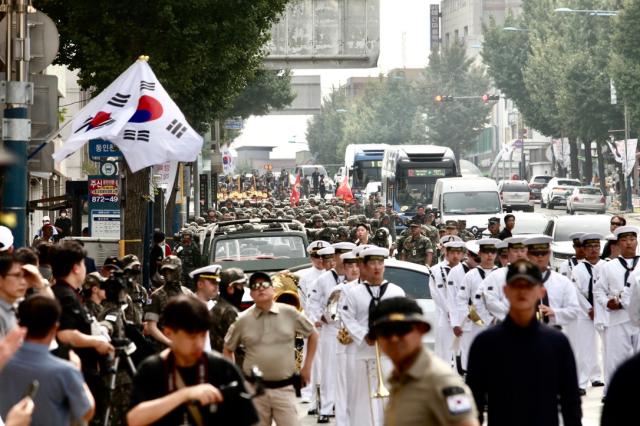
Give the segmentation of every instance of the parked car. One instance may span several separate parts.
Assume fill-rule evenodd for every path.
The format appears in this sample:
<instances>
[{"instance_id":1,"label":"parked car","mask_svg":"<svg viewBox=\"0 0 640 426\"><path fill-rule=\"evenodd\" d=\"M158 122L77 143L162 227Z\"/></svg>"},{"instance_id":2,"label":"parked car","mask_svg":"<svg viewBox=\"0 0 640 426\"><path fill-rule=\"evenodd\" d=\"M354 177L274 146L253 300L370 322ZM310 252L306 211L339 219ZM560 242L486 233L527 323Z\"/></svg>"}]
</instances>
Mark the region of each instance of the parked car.
<instances>
[{"instance_id":1,"label":"parked car","mask_svg":"<svg viewBox=\"0 0 640 426\"><path fill-rule=\"evenodd\" d=\"M561 263L575 254L572 241L568 237L575 232L581 232L598 233L604 236L610 234L610 225L611 215L590 215L568 216L558 216L550 219L544 234L553 237L552 248L551 267L557 270ZM601 241L601 249L603 248L606 241Z\"/></svg>"},{"instance_id":2,"label":"parked car","mask_svg":"<svg viewBox=\"0 0 640 426\"><path fill-rule=\"evenodd\" d=\"M534 200L541 200L541 192L544 187L547 186L548 182L553 178L553 176L545 175L534 175L529 182L529 187L531 190L531 198Z\"/></svg>"},{"instance_id":3,"label":"parked car","mask_svg":"<svg viewBox=\"0 0 640 426\"><path fill-rule=\"evenodd\" d=\"M501 180L498 185L498 189L504 210L508 212L515 210L522 210L528 212L533 212L534 208L533 201L531 197L531 190L526 180Z\"/></svg>"},{"instance_id":4,"label":"parked car","mask_svg":"<svg viewBox=\"0 0 640 426\"><path fill-rule=\"evenodd\" d=\"M546 187L543 188L541 192L541 207L552 209L558 205L566 205L566 198L573 190L576 187L582 186L581 182L577 179L560 178L554 177L549 182Z\"/></svg>"},{"instance_id":5,"label":"parked car","mask_svg":"<svg viewBox=\"0 0 640 426\"><path fill-rule=\"evenodd\" d=\"M567 200L567 213L574 214L578 211L583 211L594 212L601 214L605 213L606 209L606 199L600 188L591 186L576 187Z\"/></svg>"}]
</instances>

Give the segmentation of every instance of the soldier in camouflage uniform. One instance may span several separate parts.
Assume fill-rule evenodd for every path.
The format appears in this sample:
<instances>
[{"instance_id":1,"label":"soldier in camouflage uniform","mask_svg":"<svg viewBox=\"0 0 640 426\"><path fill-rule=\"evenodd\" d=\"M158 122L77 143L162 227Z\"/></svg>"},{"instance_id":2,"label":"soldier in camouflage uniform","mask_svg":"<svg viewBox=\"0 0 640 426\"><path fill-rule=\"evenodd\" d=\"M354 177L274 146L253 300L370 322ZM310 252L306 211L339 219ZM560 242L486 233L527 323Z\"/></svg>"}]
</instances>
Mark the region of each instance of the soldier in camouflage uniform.
<instances>
[{"instance_id":1,"label":"soldier in camouflage uniform","mask_svg":"<svg viewBox=\"0 0 640 426\"><path fill-rule=\"evenodd\" d=\"M420 223L411 222L410 227L410 234L403 242L403 248L401 256L401 260L424 265L430 265L433 254L433 247L430 240L421 233L421 227Z\"/></svg>"},{"instance_id":2,"label":"soldier in camouflage uniform","mask_svg":"<svg viewBox=\"0 0 640 426\"><path fill-rule=\"evenodd\" d=\"M457 224L458 226L458 236L464 241L476 240L476 238L474 234L466 228L466 220L462 219L459 219Z\"/></svg>"},{"instance_id":3,"label":"soldier in camouflage uniform","mask_svg":"<svg viewBox=\"0 0 640 426\"><path fill-rule=\"evenodd\" d=\"M98 318L103 310L102 303L106 297L104 289L102 288L106 280L97 272L93 272L86 275L82 288L84 300L84 304L89 313L95 318Z\"/></svg>"},{"instance_id":4,"label":"soldier in camouflage uniform","mask_svg":"<svg viewBox=\"0 0 640 426\"><path fill-rule=\"evenodd\" d=\"M359 199L355 198L357 199L354 199L353 203L349 208L349 212L350 216L361 215L365 214L365 210L361 203Z\"/></svg>"},{"instance_id":5,"label":"soldier in camouflage uniform","mask_svg":"<svg viewBox=\"0 0 640 426\"><path fill-rule=\"evenodd\" d=\"M201 266L202 256L198 245L193 240L193 235L189 232L184 232L182 235L182 241L180 246L174 251L181 261L182 279L183 284L191 290L195 290L195 284L189 276L189 273Z\"/></svg>"},{"instance_id":6,"label":"soldier in camouflage uniform","mask_svg":"<svg viewBox=\"0 0 640 426\"><path fill-rule=\"evenodd\" d=\"M144 315L144 307L146 306L148 298L148 291L140 284L141 272L141 265L137 256L130 254L120 259L125 273L125 277L129 280L131 286L128 290L127 298L126 302L128 306L125 310L126 319L141 328Z\"/></svg>"},{"instance_id":7,"label":"soldier in camouflage uniform","mask_svg":"<svg viewBox=\"0 0 640 426\"><path fill-rule=\"evenodd\" d=\"M422 227L422 232L430 241L434 250L435 257L438 258L439 254L437 250L438 244L440 239L438 229L434 225L430 224L423 224Z\"/></svg>"},{"instance_id":8,"label":"soldier in camouflage uniform","mask_svg":"<svg viewBox=\"0 0 640 426\"><path fill-rule=\"evenodd\" d=\"M209 335L212 349L222 352L224 344L224 339L230 326L234 323L237 317L244 292L244 286L247 280L243 271L238 268L231 268L222 272L220 276L219 295L215 300L215 305L211 308L212 324ZM238 354L243 358L243 351L239 348L241 350L236 350L236 363L238 363Z\"/></svg>"},{"instance_id":9,"label":"soldier in camouflage uniform","mask_svg":"<svg viewBox=\"0 0 640 426\"><path fill-rule=\"evenodd\" d=\"M147 321L147 330L150 336L154 338L156 342L156 348L160 350L169 345L171 341L161 332L162 324L159 324L161 315L169 299L174 296L182 294L193 295L192 291L181 285L182 271L182 262L177 256L171 255L164 258L159 269L165 280L165 284L151 294L150 301L145 310L144 320Z\"/></svg>"}]
</instances>

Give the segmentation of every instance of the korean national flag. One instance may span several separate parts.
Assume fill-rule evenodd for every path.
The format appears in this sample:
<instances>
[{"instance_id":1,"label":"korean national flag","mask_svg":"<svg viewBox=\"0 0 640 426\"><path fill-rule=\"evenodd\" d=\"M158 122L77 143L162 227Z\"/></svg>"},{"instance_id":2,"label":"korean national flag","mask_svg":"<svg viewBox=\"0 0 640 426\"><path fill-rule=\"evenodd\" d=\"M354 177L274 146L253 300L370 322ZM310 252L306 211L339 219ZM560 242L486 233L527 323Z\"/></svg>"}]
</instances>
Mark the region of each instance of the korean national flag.
<instances>
[{"instance_id":1,"label":"korean national flag","mask_svg":"<svg viewBox=\"0 0 640 426\"><path fill-rule=\"evenodd\" d=\"M130 168L134 172L146 167L170 161L190 162L195 160L202 147L203 139L190 127L182 113L166 92L145 60L139 59L106 89L81 110L73 121L71 135L62 148L52 155L56 161L60 161L79 149L90 139L105 139L114 143L122 152Z\"/></svg>"}]
</instances>

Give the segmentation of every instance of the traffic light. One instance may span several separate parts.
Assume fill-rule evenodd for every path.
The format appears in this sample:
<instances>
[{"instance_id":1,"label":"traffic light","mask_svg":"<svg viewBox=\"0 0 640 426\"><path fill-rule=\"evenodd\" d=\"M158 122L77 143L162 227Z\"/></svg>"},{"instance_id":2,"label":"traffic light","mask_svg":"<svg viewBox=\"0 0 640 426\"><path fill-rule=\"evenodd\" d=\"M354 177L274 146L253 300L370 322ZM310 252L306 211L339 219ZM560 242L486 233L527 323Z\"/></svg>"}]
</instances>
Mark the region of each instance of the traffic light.
<instances>
[{"instance_id":1,"label":"traffic light","mask_svg":"<svg viewBox=\"0 0 640 426\"><path fill-rule=\"evenodd\" d=\"M500 95L494 95L484 94L483 96L482 94L482 99L483 103L487 104L490 101L497 101L500 99Z\"/></svg>"},{"instance_id":2,"label":"traffic light","mask_svg":"<svg viewBox=\"0 0 640 426\"><path fill-rule=\"evenodd\" d=\"M435 98L434 97L436 103L438 103L452 101L454 100L454 97L449 95L436 95Z\"/></svg>"}]
</instances>

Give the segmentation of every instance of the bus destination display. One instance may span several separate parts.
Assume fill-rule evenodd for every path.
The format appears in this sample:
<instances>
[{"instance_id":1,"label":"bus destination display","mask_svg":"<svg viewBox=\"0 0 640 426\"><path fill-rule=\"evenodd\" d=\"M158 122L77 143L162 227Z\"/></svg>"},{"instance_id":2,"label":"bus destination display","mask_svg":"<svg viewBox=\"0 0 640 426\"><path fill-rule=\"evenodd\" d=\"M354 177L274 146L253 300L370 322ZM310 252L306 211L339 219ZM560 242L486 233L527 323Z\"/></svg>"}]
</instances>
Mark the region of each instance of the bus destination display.
<instances>
[{"instance_id":1,"label":"bus destination display","mask_svg":"<svg viewBox=\"0 0 640 426\"><path fill-rule=\"evenodd\" d=\"M407 176L412 177L442 177L446 176L446 169L432 169L407 169Z\"/></svg>"}]
</instances>

